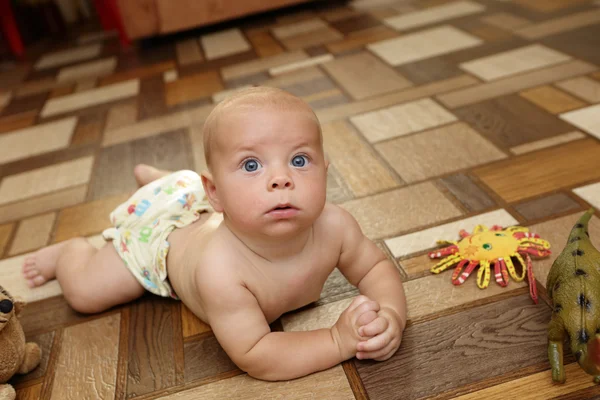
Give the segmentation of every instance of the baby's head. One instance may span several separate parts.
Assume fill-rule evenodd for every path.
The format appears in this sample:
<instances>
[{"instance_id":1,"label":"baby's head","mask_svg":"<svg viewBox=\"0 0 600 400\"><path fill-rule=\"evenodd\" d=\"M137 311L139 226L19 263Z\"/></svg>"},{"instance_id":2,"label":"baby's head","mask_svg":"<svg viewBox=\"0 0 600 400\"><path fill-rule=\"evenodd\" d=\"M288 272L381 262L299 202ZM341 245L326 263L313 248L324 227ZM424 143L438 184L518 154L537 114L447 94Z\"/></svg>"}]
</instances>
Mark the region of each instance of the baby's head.
<instances>
[{"instance_id":1,"label":"baby's head","mask_svg":"<svg viewBox=\"0 0 600 400\"><path fill-rule=\"evenodd\" d=\"M205 189L215 210L224 213L227 220L241 230L275 235L294 228L310 225L322 211L325 201L327 164L325 160L320 125L314 113L304 101L282 90L268 87L257 87L237 92L216 106L207 119L204 126L204 150L209 171L203 174Z\"/></svg>"}]
</instances>

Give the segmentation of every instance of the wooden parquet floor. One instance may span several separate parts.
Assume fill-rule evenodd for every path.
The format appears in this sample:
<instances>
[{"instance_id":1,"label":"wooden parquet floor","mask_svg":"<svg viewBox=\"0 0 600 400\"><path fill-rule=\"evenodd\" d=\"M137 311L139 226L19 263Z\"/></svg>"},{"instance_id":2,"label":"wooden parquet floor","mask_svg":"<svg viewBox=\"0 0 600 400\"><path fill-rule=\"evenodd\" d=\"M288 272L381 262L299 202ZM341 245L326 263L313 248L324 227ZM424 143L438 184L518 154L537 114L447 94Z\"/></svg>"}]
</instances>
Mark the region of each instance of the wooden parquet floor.
<instances>
[{"instance_id":1,"label":"wooden parquet floor","mask_svg":"<svg viewBox=\"0 0 600 400\"><path fill-rule=\"evenodd\" d=\"M590 224L590 238L600 246L600 1L579 0L356 0L348 2L317 2L139 43L122 52L114 35L73 34L69 40L33 48L22 63L0 63L0 285L29 302L21 319L27 338L43 347L43 362L33 373L12 379L20 399L408 399L600 399L600 389L578 367L571 353L565 356L567 383L552 385L546 345L546 331L551 312L544 287L549 268L564 245L572 225L589 206L597 210ZM352 212L365 232L396 264L405 280L409 321L399 353L384 362L350 360L331 369L289 382L262 382L247 376L231 362L208 327L178 301L148 296L98 315L80 315L69 308L56 281L31 291L19 273L24 256L44 246L82 235L99 247L104 243L99 233L109 226L108 213L137 187L131 170L140 161L168 170L204 168L201 126L213 106L236 89L254 85L277 86L307 100L323 123L324 145L329 160L328 199ZM459 229L471 229L478 224L530 227L554 246L551 257L533 262L542 302L534 306L524 282L478 289L473 276L461 286L452 286L449 273L431 275L428 254L437 239L457 240ZM284 315L272 325L273 330L304 330L330 326L357 291L337 270L331 275L318 302Z\"/></svg>"}]
</instances>

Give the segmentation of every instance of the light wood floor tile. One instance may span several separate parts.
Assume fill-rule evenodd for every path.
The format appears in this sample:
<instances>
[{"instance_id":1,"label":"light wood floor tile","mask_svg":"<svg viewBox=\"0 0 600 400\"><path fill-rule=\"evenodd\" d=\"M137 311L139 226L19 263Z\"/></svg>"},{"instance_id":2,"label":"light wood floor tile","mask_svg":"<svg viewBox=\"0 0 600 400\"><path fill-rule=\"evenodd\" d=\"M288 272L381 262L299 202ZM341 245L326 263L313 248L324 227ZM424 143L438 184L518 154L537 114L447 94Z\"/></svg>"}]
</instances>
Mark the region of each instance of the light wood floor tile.
<instances>
[{"instance_id":1,"label":"light wood floor tile","mask_svg":"<svg viewBox=\"0 0 600 400\"><path fill-rule=\"evenodd\" d=\"M313 46L320 45L340 40L344 37L341 33L329 27L305 33L299 34L282 40L282 42L288 50L295 50Z\"/></svg>"},{"instance_id":2,"label":"light wood floor tile","mask_svg":"<svg viewBox=\"0 0 600 400\"><path fill-rule=\"evenodd\" d=\"M197 317L181 302L181 313L182 325L183 337L185 338L211 331L210 326L206 324Z\"/></svg>"},{"instance_id":3,"label":"light wood floor tile","mask_svg":"<svg viewBox=\"0 0 600 400\"><path fill-rule=\"evenodd\" d=\"M409 30L415 28L437 23L451 19L479 13L485 11L485 6L472 1L464 0L466 1L455 1L450 3L421 10L385 19L384 23L389 26L400 31Z\"/></svg>"},{"instance_id":4,"label":"light wood floor tile","mask_svg":"<svg viewBox=\"0 0 600 400\"><path fill-rule=\"evenodd\" d=\"M159 398L163 400L186 400L210 398L218 399L223 398L234 400L264 399L265 396L273 398L283 398L293 400L314 397L335 400L346 400L354 398L354 396L342 367L339 366L301 378L289 381L277 382L271 382L256 380L245 374L222 380Z\"/></svg>"},{"instance_id":5,"label":"light wood floor tile","mask_svg":"<svg viewBox=\"0 0 600 400\"><path fill-rule=\"evenodd\" d=\"M81 109L138 95L140 86L140 80L133 80L106 86L80 93L76 93L58 98L48 100L45 105L40 114L43 117L47 117Z\"/></svg>"},{"instance_id":6,"label":"light wood floor tile","mask_svg":"<svg viewBox=\"0 0 600 400\"><path fill-rule=\"evenodd\" d=\"M20 256L10 258L0 261L0 270L2 274L2 285L12 296L20 298L29 303L42 300L60 295L62 292L60 286L56 280L50 281L43 285L33 289L29 288L26 281L23 276L22 268L25 257L30 254L25 254Z\"/></svg>"},{"instance_id":7,"label":"light wood floor tile","mask_svg":"<svg viewBox=\"0 0 600 400\"><path fill-rule=\"evenodd\" d=\"M261 57L267 57L275 55L284 52L283 48L272 36L269 32L246 32L246 36L251 43L257 54Z\"/></svg>"},{"instance_id":8,"label":"light wood floor tile","mask_svg":"<svg viewBox=\"0 0 600 400\"><path fill-rule=\"evenodd\" d=\"M334 56L330 54L326 54L320 56L312 57L306 60L301 61L290 64L280 66L269 69L269 73L274 76L294 71L296 70L321 64L334 60Z\"/></svg>"},{"instance_id":9,"label":"light wood floor tile","mask_svg":"<svg viewBox=\"0 0 600 400\"><path fill-rule=\"evenodd\" d=\"M166 84L166 104L170 107L175 105L210 96L215 92L220 92L223 88L217 71L209 71L181 78L176 81Z\"/></svg>"},{"instance_id":10,"label":"light wood floor tile","mask_svg":"<svg viewBox=\"0 0 600 400\"><path fill-rule=\"evenodd\" d=\"M119 344L120 314L116 313L105 317L86 322L66 328L63 333L62 343L56 367L52 389L51 400L64 400L90 398L113 398L115 394L117 375L117 371Z\"/></svg>"},{"instance_id":11,"label":"light wood floor tile","mask_svg":"<svg viewBox=\"0 0 600 400\"><path fill-rule=\"evenodd\" d=\"M583 76L556 83L556 86L574 95L591 103L600 103L600 82L599 82L588 77Z\"/></svg>"},{"instance_id":12,"label":"light wood floor tile","mask_svg":"<svg viewBox=\"0 0 600 400\"><path fill-rule=\"evenodd\" d=\"M527 220L529 221L533 220L546 219L555 215L572 211L579 210L581 205L564 193L557 193L546 196L514 205L515 210Z\"/></svg>"},{"instance_id":13,"label":"light wood floor tile","mask_svg":"<svg viewBox=\"0 0 600 400\"><path fill-rule=\"evenodd\" d=\"M419 131L452 122L458 120L455 116L440 106L433 100L427 98L424 99L391 107L350 118L351 122L362 132L369 142L373 143Z\"/></svg>"},{"instance_id":14,"label":"light wood floor tile","mask_svg":"<svg viewBox=\"0 0 600 400\"><path fill-rule=\"evenodd\" d=\"M553 65L565 62L572 58L567 55L538 44L534 44L528 46L485 57L460 64L460 68L475 75L484 80L489 81Z\"/></svg>"},{"instance_id":15,"label":"light wood floor tile","mask_svg":"<svg viewBox=\"0 0 600 400\"><path fill-rule=\"evenodd\" d=\"M412 85L412 83L395 71L383 63L374 56L366 52L363 52L339 58L335 60L321 65L354 99L360 100L370 97L404 89Z\"/></svg>"},{"instance_id":16,"label":"light wood floor tile","mask_svg":"<svg viewBox=\"0 0 600 400\"><path fill-rule=\"evenodd\" d=\"M377 26L375 27L353 32L348 35L343 39L339 41L328 43L324 46L333 54L338 54L360 48L368 44L400 36L397 32L385 26Z\"/></svg>"},{"instance_id":17,"label":"light wood floor tile","mask_svg":"<svg viewBox=\"0 0 600 400\"><path fill-rule=\"evenodd\" d=\"M200 38L200 41L205 55L208 60L219 58L243 52L251 49L252 48L239 29L236 28L204 35Z\"/></svg>"},{"instance_id":18,"label":"light wood floor tile","mask_svg":"<svg viewBox=\"0 0 600 400\"><path fill-rule=\"evenodd\" d=\"M533 374L523 378L512 380L508 382L471 393L463 396L455 397L455 400L475 400L484 398L487 400L501 400L518 397L521 400L535 400L541 398L553 398L562 396L581 389L594 386L593 380L581 369L577 363L565 364L565 373L568 378L564 384L558 385L552 383L552 373L550 369L546 371Z\"/></svg>"},{"instance_id":19,"label":"light wood floor tile","mask_svg":"<svg viewBox=\"0 0 600 400\"><path fill-rule=\"evenodd\" d=\"M535 104L553 114L557 114L575 109L584 107L586 104L578 99L551 86L545 85L521 92L520 95Z\"/></svg>"},{"instance_id":20,"label":"light wood floor tile","mask_svg":"<svg viewBox=\"0 0 600 400\"><path fill-rule=\"evenodd\" d=\"M482 137L466 123L460 122L406 137L402 137L374 145L376 150L380 153L404 180L409 183L467 168L506 158L505 154L499 150L490 142Z\"/></svg>"},{"instance_id":21,"label":"light wood floor tile","mask_svg":"<svg viewBox=\"0 0 600 400\"><path fill-rule=\"evenodd\" d=\"M399 37L385 40L367 45L367 48L376 54L391 65L396 66L429 58L480 45L484 42L478 38L453 27L448 25L442 26Z\"/></svg>"},{"instance_id":22,"label":"light wood floor tile","mask_svg":"<svg viewBox=\"0 0 600 400\"><path fill-rule=\"evenodd\" d=\"M97 78L112 74L117 65L117 61L116 57L110 57L108 58L88 62L70 67L65 67L60 70L57 76L57 81L62 82L69 82L92 78Z\"/></svg>"},{"instance_id":23,"label":"light wood floor tile","mask_svg":"<svg viewBox=\"0 0 600 400\"><path fill-rule=\"evenodd\" d=\"M56 213L49 213L38 216L22 220L19 225L9 252L9 255L13 255L38 249L47 245L54 223L56 217Z\"/></svg>"},{"instance_id":24,"label":"light wood floor tile","mask_svg":"<svg viewBox=\"0 0 600 400\"><path fill-rule=\"evenodd\" d=\"M577 127L582 129L600 139L600 104L598 105L591 106L577 110L568 112L560 115L560 118L568 122Z\"/></svg>"},{"instance_id":25,"label":"light wood floor tile","mask_svg":"<svg viewBox=\"0 0 600 400\"><path fill-rule=\"evenodd\" d=\"M564 17L560 17L535 24L526 26L517 30L515 33L524 38L531 40L539 39L544 37L577 29L583 27L596 24L600 21L600 10L588 10L568 15Z\"/></svg>"},{"instance_id":26,"label":"light wood floor tile","mask_svg":"<svg viewBox=\"0 0 600 400\"><path fill-rule=\"evenodd\" d=\"M161 63L153 64L132 69L128 69L105 77L100 80L99 85L102 86L110 85L121 82L128 81L135 79L141 79L150 78L164 73L165 72L176 68L176 63L173 61L166 61Z\"/></svg>"},{"instance_id":27,"label":"light wood floor tile","mask_svg":"<svg viewBox=\"0 0 600 400\"><path fill-rule=\"evenodd\" d=\"M138 107L137 101L128 101L128 102L120 104L114 106L109 110L107 115L106 122L104 130L109 131L121 128L121 127L128 126L133 124L137 121Z\"/></svg>"},{"instance_id":28,"label":"light wood floor tile","mask_svg":"<svg viewBox=\"0 0 600 400\"><path fill-rule=\"evenodd\" d=\"M272 32L275 37L281 40L289 38L295 36L323 29L328 27L328 24L322 20L317 18L307 20L289 24L272 28Z\"/></svg>"},{"instance_id":29,"label":"light wood floor tile","mask_svg":"<svg viewBox=\"0 0 600 400\"><path fill-rule=\"evenodd\" d=\"M598 209L600 209L600 183L596 183L588 185L574 189L573 188L573 192L579 196Z\"/></svg>"},{"instance_id":30,"label":"light wood floor tile","mask_svg":"<svg viewBox=\"0 0 600 400\"><path fill-rule=\"evenodd\" d=\"M37 110L7 116L0 118L0 133L4 133L21 129L26 128L30 126L34 123L38 113Z\"/></svg>"},{"instance_id":31,"label":"light wood floor tile","mask_svg":"<svg viewBox=\"0 0 600 400\"><path fill-rule=\"evenodd\" d=\"M124 202L129 198L129 194L123 194L109 197L63 209L59 212L53 239L54 243L59 242L76 237L87 236L99 233L112 226L109 217L110 213L120 204Z\"/></svg>"},{"instance_id":32,"label":"light wood floor tile","mask_svg":"<svg viewBox=\"0 0 600 400\"><path fill-rule=\"evenodd\" d=\"M498 210L475 216L405 235L400 236L385 240L385 243L392 253L396 258L408 255L425 250L437 247L437 240L455 240L459 239L458 233L462 228L470 232L479 224L490 226L499 225L506 227L519 224L513 217L503 209Z\"/></svg>"},{"instance_id":33,"label":"light wood floor tile","mask_svg":"<svg viewBox=\"0 0 600 400\"><path fill-rule=\"evenodd\" d=\"M176 48L177 60L179 64L184 66L205 61L200 48L199 41L194 38L192 39L188 39L177 43Z\"/></svg>"},{"instance_id":34,"label":"light wood floor tile","mask_svg":"<svg viewBox=\"0 0 600 400\"><path fill-rule=\"evenodd\" d=\"M70 49L47 54L40 58L40 59L35 65L35 69L39 70L56 67L81 61L96 57L100 55L102 48L102 44L92 44L90 45L77 47Z\"/></svg>"},{"instance_id":35,"label":"light wood floor tile","mask_svg":"<svg viewBox=\"0 0 600 400\"><path fill-rule=\"evenodd\" d=\"M394 235L401 232L460 216L461 212L430 182L420 184L387 192L361 199L350 201L341 205L356 218L366 236L374 240Z\"/></svg>"},{"instance_id":36,"label":"light wood floor tile","mask_svg":"<svg viewBox=\"0 0 600 400\"><path fill-rule=\"evenodd\" d=\"M204 121L215 105L204 105L159 117L146 119L137 123L112 130L105 131L102 145L105 147L146 137L154 136L161 133L194 126L198 125L202 126Z\"/></svg>"},{"instance_id":37,"label":"light wood floor tile","mask_svg":"<svg viewBox=\"0 0 600 400\"><path fill-rule=\"evenodd\" d=\"M592 139L585 139L533 153L524 155L477 169L474 172L480 179L505 200L509 202L517 201L545 193L551 192L561 188L594 179L600 178L600 170L597 166L597 161L600 156L600 143Z\"/></svg>"},{"instance_id":38,"label":"light wood floor tile","mask_svg":"<svg viewBox=\"0 0 600 400\"><path fill-rule=\"evenodd\" d=\"M555 136L550 138L524 144L519 146L513 147L510 150L512 153L517 155L524 154L529 152L546 148L566 143L586 137L586 135L578 131L574 131L561 135Z\"/></svg>"},{"instance_id":39,"label":"light wood floor tile","mask_svg":"<svg viewBox=\"0 0 600 400\"><path fill-rule=\"evenodd\" d=\"M221 72L223 79L227 81L252 75L261 72L269 70L271 68L307 59L309 56L302 50L291 52L286 52L279 54L255 60L245 62L222 68Z\"/></svg>"},{"instance_id":40,"label":"light wood floor tile","mask_svg":"<svg viewBox=\"0 0 600 400\"><path fill-rule=\"evenodd\" d=\"M531 23L528 19L509 13L504 12L500 12L485 17L481 17L481 21L493 26L510 31L523 27Z\"/></svg>"},{"instance_id":41,"label":"light wood floor tile","mask_svg":"<svg viewBox=\"0 0 600 400\"><path fill-rule=\"evenodd\" d=\"M307 82L321 80L328 80L325 73L319 67L308 67L300 70L292 71L275 77L265 81L260 84L262 86L266 86L282 88L287 88L298 85L306 84ZM302 92L301 96L308 94L304 92ZM311 94L315 92L310 88Z\"/></svg>"},{"instance_id":42,"label":"light wood floor tile","mask_svg":"<svg viewBox=\"0 0 600 400\"><path fill-rule=\"evenodd\" d=\"M567 244L567 239L573 227L584 212L577 212L570 215L548 221L530 226L530 231L539 234L540 237L550 242L551 246L552 254L545 258L533 262L533 270L536 278L545 288L548 274L553 263ZM593 216L590 221L588 226L589 230L590 240L596 248L600 248L600 221L597 217Z\"/></svg>"},{"instance_id":43,"label":"light wood floor tile","mask_svg":"<svg viewBox=\"0 0 600 400\"><path fill-rule=\"evenodd\" d=\"M87 183L89 180L94 158L91 156L61 163L46 167L5 177L0 184L0 204L6 204L17 201L24 200L30 197L46 194L63 189L69 188Z\"/></svg>"},{"instance_id":44,"label":"light wood floor tile","mask_svg":"<svg viewBox=\"0 0 600 400\"><path fill-rule=\"evenodd\" d=\"M520 91L526 89L579 75L588 73L597 69L594 65L576 60L534 71L524 73L513 77L509 77L492 82L488 82L438 96L438 99L444 104L451 109L475 103L492 98Z\"/></svg>"},{"instance_id":45,"label":"light wood floor tile","mask_svg":"<svg viewBox=\"0 0 600 400\"><path fill-rule=\"evenodd\" d=\"M243 86L237 87L233 89L224 90L213 94L212 99L215 104L219 103L228 97L237 92L243 90L254 87L251 85L245 85Z\"/></svg>"},{"instance_id":46,"label":"light wood floor tile","mask_svg":"<svg viewBox=\"0 0 600 400\"><path fill-rule=\"evenodd\" d=\"M80 203L84 201L87 193L87 185L81 185L73 188L62 190L28 200L20 201L11 204L0 206L0 224L9 221L14 221L34 215L59 209L63 207L68 207Z\"/></svg>"},{"instance_id":47,"label":"light wood floor tile","mask_svg":"<svg viewBox=\"0 0 600 400\"><path fill-rule=\"evenodd\" d=\"M83 34L78 37L77 42L80 45L101 41L112 38L118 35L116 31L100 31L98 32L94 32Z\"/></svg>"},{"instance_id":48,"label":"light wood floor tile","mask_svg":"<svg viewBox=\"0 0 600 400\"><path fill-rule=\"evenodd\" d=\"M322 126L325 151L333 164L356 196L364 196L399 186L392 175L367 146L359 139L354 131L346 121L337 121Z\"/></svg>"},{"instance_id":49,"label":"light wood floor tile","mask_svg":"<svg viewBox=\"0 0 600 400\"><path fill-rule=\"evenodd\" d=\"M446 80L438 81L413 88L408 89L395 93L386 94L372 99L367 99L337 106L329 107L323 110L317 110L316 113L321 123L333 121L391 106L395 104L411 101L421 98L432 96L436 94L445 92L473 85L478 82L470 76L463 75L458 77L454 77Z\"/></svg>"},{"instance_id":50,"label":"light wood floor tile","mask_svg":"<svg viewBox=\"0 0 600 400\"><path fill-rule=\"evenodd\" d=\"M0 163L6 163L57 150L65 148L69 146L77 121L76 117L71 117L49 123L38 125L4 134L0 136Z\"/></svg>"},{"instance_id":51,"label":"light wood floor tile","mask_svg":"<svg viewBox=\"0 0 600 400\"><path fill-rule=\"evenodd\" d=\"M163 73L163 81L166 83L172 82L177 80L179 78L178 71L176 70L170 70Z\"/></svg>"}]
</instances>

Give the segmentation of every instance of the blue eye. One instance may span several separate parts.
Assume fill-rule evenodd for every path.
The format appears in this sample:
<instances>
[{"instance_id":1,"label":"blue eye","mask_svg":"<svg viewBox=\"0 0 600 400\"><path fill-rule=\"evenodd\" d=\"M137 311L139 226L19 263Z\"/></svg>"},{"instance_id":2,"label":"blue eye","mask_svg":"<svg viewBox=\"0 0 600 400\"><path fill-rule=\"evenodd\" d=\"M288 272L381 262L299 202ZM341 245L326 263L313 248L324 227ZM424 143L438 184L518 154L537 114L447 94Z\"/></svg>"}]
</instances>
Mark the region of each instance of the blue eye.
<instances>
[{"instance_id":1,"label":"blue eye","mask_svg":"<svg viewBox=\"0 0 600 400\"><path fill-rule=\"evenodd\" d=\"M245 161L242 167L245 171L250 172L254 172L261 168L261 164L256 160L254 159L250 159L246 161Z\"/></svg>"},{"instance_id":2,"label":"blue eye","mask_svg":"<svg viewBox=\"0 0 600 400\"><path fill-rule=\"evenodd\" d=\"M291 164L295 167L303 167L308 163L308 159L306 156L302 155L297 155L299 156L296 156L292 159Z\"/></svg>"}]
</instances>

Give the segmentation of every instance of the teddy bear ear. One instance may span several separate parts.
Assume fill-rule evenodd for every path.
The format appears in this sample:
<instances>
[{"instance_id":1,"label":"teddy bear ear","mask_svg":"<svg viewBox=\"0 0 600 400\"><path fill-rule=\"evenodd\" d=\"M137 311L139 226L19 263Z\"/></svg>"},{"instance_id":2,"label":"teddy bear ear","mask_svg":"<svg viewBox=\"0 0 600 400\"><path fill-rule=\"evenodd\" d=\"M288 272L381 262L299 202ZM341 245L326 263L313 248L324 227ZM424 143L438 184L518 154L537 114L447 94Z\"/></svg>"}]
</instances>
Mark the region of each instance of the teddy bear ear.
<instances>
[{"instance_id":1,"label":"teddy bear ear","mask_svg":"<svg viewBox=\"0 0 600 400\"><path fill-rule=\"evenodd\" d=\"M25 307L26 303L24 300L20 299L16 298L18 299L15 299L13 304L15 309L15 315L18 316L19 316L23 308Z\"/></svg>"}]
</instances>

